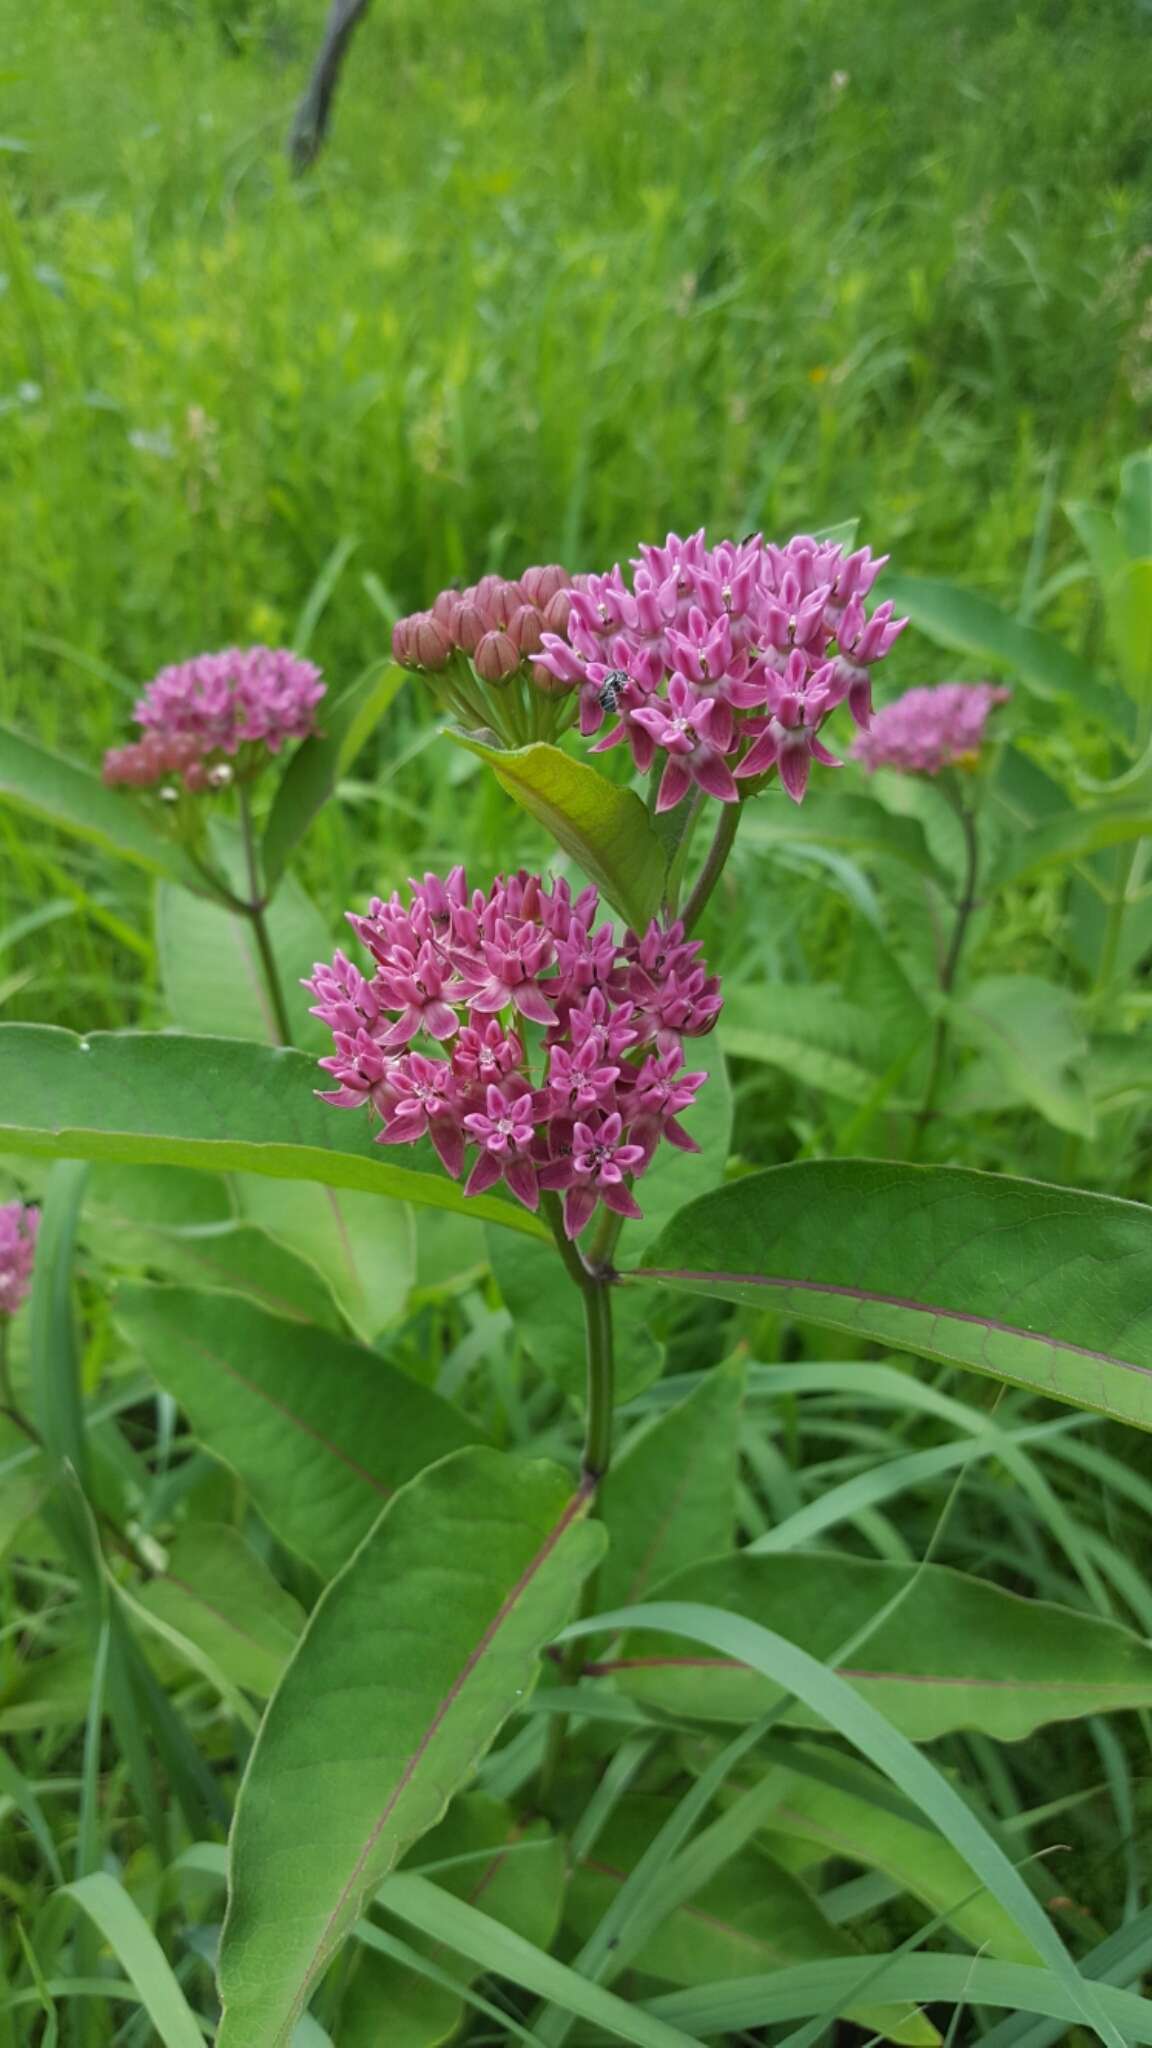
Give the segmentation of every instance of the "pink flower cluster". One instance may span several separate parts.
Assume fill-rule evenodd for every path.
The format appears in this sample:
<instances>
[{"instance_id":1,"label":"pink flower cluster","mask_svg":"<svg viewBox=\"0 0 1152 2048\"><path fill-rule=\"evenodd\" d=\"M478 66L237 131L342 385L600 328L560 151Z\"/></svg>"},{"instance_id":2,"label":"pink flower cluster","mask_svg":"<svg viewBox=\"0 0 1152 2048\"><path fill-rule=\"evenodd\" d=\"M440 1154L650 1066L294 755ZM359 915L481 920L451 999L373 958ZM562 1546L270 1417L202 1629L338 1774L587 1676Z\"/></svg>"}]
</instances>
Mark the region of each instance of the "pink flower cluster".
<instances>
[{"instance_id":1,"label":"pink flower cluster","mask_svg":"<svg viewBox=\"0 0 1152 2048\"><path fill-rule=\"evenodd\" d=\"M907 773L935 775L948 766L976 758L982 746L986 724L993 708L1009 700L1011 691L988 683L947 682L934 686L913 688L875 714L868 731L857 736L851 754L870 772L886 766Z\"/></svg>"},{"instance_id":2,"label":"pink flower cluster","mask_svg":"<svg viewBox=\"0 0 1152 2048\"><path fill-rule=\"evenodd\" d=\"M176 777L192 792L223 786L233 778L228 764L245 746L277 755L288 740L306 738L315 728L315 708L326 689L317 667L287 650L260 646L202 655L160 671L138 700L133 713L144 734L138 742L108 752L102 774L107 785L147 788L167 777Z\"/></svg>"},{"instance_id":3,"label":"pink flower cluster","mask_svg":"<svg viewBox=\"0 0 1152 2048\"><path fill-rule=\"evenodd\" d=\"M457 655L469 659L481 681L491 684L505 682L525 666L533 682L547 693L555 693L558 685L551 669L535 664L545 630L564 632L571 607L566 593L572 579L559 565L531 566L516 580L489 575L465 589L442 591L430 609L398 620L393 632L392 649L395 660L405 667L437 673L446 669Z\"/></svg>"},{"instance_id":4,"label":"pink flower cluster","mask_svg":"<svg viewBox=\"0 0 1152 2048\"><path fill-rule=\"evenodd\" d=\"M889 650L907 621L893 619L890 602L868 613L864 602L885 559L799 535L780 548L756 536L707 548L702 529L685 540L670 534L663 546L642 546L628 581L618 565L608 575L583 577L571 591L567 632L544 631L539 661L561 682L580 687L580 729L589 738L610 722L595 751L628 743L639 771L647 773L659 752L666 757L656 802L659 811L677 806L694 786L726 804L739 800L741 780L753 782L775 768L792 799L803 799L812 760L841 765L817 737L824 721L845 699L858 725L869 722L871 669Z\"/></svg>"},{"instance_id":5,"label":"pink flower cluster","mask_svg":"<svg viewBox=\"0 0 1152 2048\"><path fill-rule=\"evenodd\" d=\"M40 1217L39 1211L17 1201L0 1205L0 1317L13 1316L22 1305L29 1291Z\"/></svg>"},{"instance_id":6,"label":"pink flower cluster","mask_svg":"<svg viewBox=\"0 0 1152 2048\"><path fill-rule=\"evenodd\" d=\"M679 1121L708 1075L685 1070L682 1040L709 1032L721 1011L721 991L678 924L616 939L610 923L596 924L599 897L591 886L574 898L563 880L550 887L526 872L498 878L487 891L469 888L463 867L443 879L427 874L405 903L397 893L348 918L374 963L368 978L340 951L305 984L317 998L313 1010L333 1030L335 1051L319 1063L337 1082L321 1098L343 1108L368 1105L384 1122L377 1142L406 1145L428 1135L448 1173L459 1179L474 1148L465 1194L478 1195L501 1182L531 1211L546 1192L563 1193L564 1228L571 1239L582 1233L599 1202L627 1218L641 1215L630 1185L645 1173L662 1138L686 1150L698 1149ZM534 1078L524 1024L538 1028L540 1068Z\"/></svg>"}]
</instances>

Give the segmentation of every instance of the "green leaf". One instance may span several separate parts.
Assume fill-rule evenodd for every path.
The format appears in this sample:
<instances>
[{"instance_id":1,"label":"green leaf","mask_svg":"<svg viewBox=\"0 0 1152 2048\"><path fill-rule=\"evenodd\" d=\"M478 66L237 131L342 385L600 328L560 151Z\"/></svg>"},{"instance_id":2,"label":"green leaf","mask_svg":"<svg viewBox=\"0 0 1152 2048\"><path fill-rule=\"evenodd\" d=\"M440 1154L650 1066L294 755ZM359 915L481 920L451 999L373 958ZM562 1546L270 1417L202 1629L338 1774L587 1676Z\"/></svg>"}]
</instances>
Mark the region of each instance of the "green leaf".
<instances>
[{"instance_id":1,"label":"green leaf","mask_svg":"<svg viewBox=\"0 0 1152 2048\"><path fill-rule=\"evenodd\" d=\"M1133 557L1152 556L1152 448L1129 457L1121 466L1120 487L1117 510L1118 523L1128 552Z\"/></svg>"},{"instance_id":2,"label":"green leaf","mask_svg":"<svg viewBox=\"0 0 1152 2048\"><path fill-rule=\"evenodd\" d=\"M236 1170L365 1190L496 1222L540 1239L546 1227L520 1205L491 1195L470 1199L443 1171L427 1143L406 1150L404 1164L375 1144L367 1116L334 1109L316 1100L316 1064L301 1052L215 1038L139 1033L95 1033L86 1038L48 1026L0 1025L0 1153L189 1166L216 1172Z\"/></svg>"},{"instance_id":3,"label":"green leaf","mask_svg":"<svg viewBox=\"0 0 1152 2048\"><path fill-rule=\"evenodd\" d=\"M744 1617L702 1604L664 1600L643 1606L615 1610L569 1625L564 1640L637 1628L705 1646L722 1668L733 1663L749 1666L783 1695L793 1697L844 1737L890 1779L909 1801L959 1849L973 1873L1003 1906L1074 2003L1074 2008L1116 2048L1124 2048L1120 2037L1103 2013L1097 1989L1081 1976L1050 1921L1007 1855L941 1773L871 1703L826 1666L779 1634ZM896 1995L891 1978L884 1978L884 1994ZM843 1965L821 1964L821 1970L834 1971ZM852 1994L858 1998L861 1988L857 1977ZM877 1984L869 1979L868 1990L874 1996Z\"/></svg>"},{"instance_id":4,"label":"green leaf","mask_svg":"<svg viewBox=\"0 0 1152 2048\"><path fill-rule=\"evenodd\" d=\"M241 1211L279 1243L314 1265L322 1274L351 1327L367 1343L401 1315L415 1276L416 1252L414 1212L407 1204L352 1190L336 1190L302 1182L289 1182L256 1175L235 1176L234 1188Z\"/></svg>"},{"instance_id":5,"label":"green leaf","mask_svg":"<svg viewBox=\"0 0 1152 2048\"><path fill-rule=\"evenodd\" d=\"M809 1857L845 1859L866 1869L881 1870L948 1924L973 1947L1010 1961L1033 1962L1035 1952L995 1900L982 1891L973 1898L971 1876L962 1858L942 1836L926 1828L915 1814L894 1811L892 1790L878 1774L856 1760L800 1744L788 1746L788 1762L776 1765L769 1774L779 1793L779 1804L764 1825L763 1840L768 1849L799 1844Z\"/></svg>"},{"instance_id":6,"label":"green leaf","mask_svg":"<svg viewBox=\"0 0 1152 2048\"><path fill-rule=\"evenodd\" d=\"M1106 848L1152 835L1152 813L1146 805L1115 805L1061 813L1011 835L995 864L993 877L996 887L1033 878L1049 866L1077 863Z\"/></svg>"},{"instance_id":7,"label":"green leaf","mask_svg":"<svg viewBox=\"0 0 1152 2048\"><path fill-rule=\"evenodd\" d=\"M740 985L727 994L720 1024L722 1042L728 1055L777 1068L803 1085L858 1104L870 1101L900 1047L892 1035L889 1020L877 1016L866 1004L847 999L837 988L782 984L765 990ZM927 1036L928 1022L922 1011L918 1018L920 1036Z\"/></svg>"},{"instance_id":8,"label":"green leaf","mask_svg":"<svg viewBox=\"0 0 1152 2048\"><path fill-rule=\"evenodd\" d=\"M391 704L405 680L405 672L389 661L374 663L330 705L321 707L320 722L324 730L303 742L289 762L276 793L263 838L262 856L267 885L274 889L291 854Z\"/></svg>"},{"instance_id":9,"label":"green leaf","mask_svg":"<svg viewBox=\"0 0 1152 2048\"><path fill-rule=\"evenodd\" d=\"M803 1882L763 1854L751 1848L732 1857L715 1877L665 1918L634 1955L633 1967L665 1983L684 1986L743 1977L807 1960L860 1954L856 1942L829 1921ZM575 1871L565 1911L566 1922L581 1940L591 1937L667 1811L666 1801L635 1797L621 1804ZM911 2011L864 2004L848 2015L856 2024L898 2042L932 2044L941 2038L930 2022Z\"/></svg>"},{"instance_id":10,"label":"green leaf","mask_svg":"<svg viewBox=\"0 0 1152 2048\"><path fill-rule=\"evenodd\" d=\"M633 928L642 931L658 910L664 878L664 854L642 800L632 791L613 784L588 763L572 757L544 742L504 752L467 735L451 732L456 743L489 764L504 791L544 827Z\"/></svg>"},{"instance_id":11,"label":"green leaf","mask_svg":"<svg viewBox=\"0 0 1152 2048\"><path fill-rule=\"evenodd\" d=\"M193 1522L180 1531L163 1570L135 1594L138 1604L197 1646L230 1681L264 1699L275 1689L304 1625L303 1609L281 1586L235 1527Z\"/></svg>"},{"instance_id":12,"label":"green leaf","mask_svg":"<svg viewBox=\"0 0 1152 2048\"><path fill-rule=\"evenodd\" d=\"M745 1386L743 1361L733 1360L702 1376L696 1389L646 1427L632 1440L601 1488L600 1513L609 1533L610 1547L597 1584L598 1603L616 1605L643 1599L653 1586L690 1563L732 1548L739 1430Z\"/></svg>"},{"instance_id":13,"label":"green leaf","mask_svg":"<svg viewBox=\"0 0 1152 2048\"><path fill-rule=\"evenodd\" d=\"M286 1544L328 1577L341 1568L376 1520L387 1499L429 1464L476 1440L481 1432L446 1402L373 1352L320 1330L274 1316L238 1296L171 1287L122 1288L116 1300L116 1318L160 1382L188 1414L199 1440L241 1476L262 1516Z\"/></svg>"},{"instance_id":14,"label":"green leaf","mask_svg":"<svg viewBox=\"0 0 1152 2048\"><path fill-rule=\"evenodd\" d=\"M681 2033L640 2006L622 1999L556 1959L464 1900L455 1898L416 1874L399 1873L388 1880L379 1896L380 1903L393 1914L478 1963L485 1971L504 1977L568 2012L589 2021L595 2030L617 2036L639 2048L695 2048L694 2037Z\"/></svg>"},{"instance_id":15,"label":"green leaf","mask_svg":"<svg viewBox=\"0 0 1152 2048\"><path fill-rule=\"evenodd\" d=\"M170 1021L188 1032L277 1043L279 1035L250 921L225 907L170 884L163 884L157 893L156 926L158 955L166 1008ZM331 1050L331 1033L308 1011L313 998L301 984L319 960L332 957L333 936L326 920L294 877L284 880L266 913L266 920L295 1046L316 1053Z\"/></svg>"},{"instance_id":16,"label":"green leaf","mask_svg":"<svg viewBox=\"0 0 1152 2048\"><path fill-rule=\"evenodd\" d=\"M1145 1705L1152 1699L1152 1649L1117 1624L1042 1601L1027 1600L946 1567L897 1564L838 1553L789 1551L787 1559L744 1552L694 1565L659 1587L660 1601L688 1601L738 1614L776 1633L824 1663L876 1618L876 1625L839 1674L910 1740L928 1741L959 1728L977 1729L1003 1740L1018 1740L1049 1722ZM688 1655L676 1639L645 1637L623 1641L609 1666L632 1697L676 1715L743 1723L770 1711L782 1698L778 1685L734 1661ZM783 1718L810 1727L814 1717L805 1705L794 1701Z\"/></svg>"},{"instance_id":17,"label":"green leaf","mask_svg":"<svg viewBox=\"0 0 1152 2048\"><path fill-rule=\"evenodd\" d=\"M158 1269L168 1280L243 1293L274 1314L333 1328L341 1322L331 1292L316 1267L259 1228L239 1222L201 1230L147 1232L142 1226L118 1231L105 1222L95 1230L90 1217L85 1224L85 1237L113 1267ZM307 1189L321 1201L333 1191Z\"/></svg>"},{"instance_id":18,"label":"green leaf","mask_svg":"<svg viewBox=\"0 0 1152 2048\"><path fill-rule=\"evenodd\" d=\"M442 1822L410 1854L421 1868L434 1869L437 1886L465 1900L483 1899L485 1913L528 1940L547 1949L556 1933L566 1876L564 1846L543 1820L520 1822L504 1804L475 1793L455 1799ZM466 1988L480 1972L477 1964L439 1943L417 1935L415 1950L437 1969L441 1982L421 1976L389 1955L363 1953L340 2011L339 2048L378 2048L385 2038L389 2048L431 2048L453 2035L466 2010L465 1996L441 1980L446 1976Z\"/></svg>"},{"instance_id":19,"label":"green leaf","mask_svg":"<svg viewBox=\"0 0 1152 2048\"><path fill-rule=\"evenodd\" d=\"M1105 587L1105 602L1110 638L1125 686L1138 704L1146 703L1152 691L1152 559L1143 558L1128 563Z\"/></svg>"},{"instance_id":20,"label":"green leaf","mask_svg":"<svg viewBox=\"0 0 1152 2048\"><path fill-rule=\"evenodd\" d=\"M882 855L900 860L925 875L937 872L922 829L916 818L895 815L868 794L825 794L817 789L798 807L774 783L761 799L745 807L740 839L741 849L770 850L776 846L808 843Z\"/></svg>"},{"instance_id":21,"label":"green leaf","mask_svg":"<svg viewBox=\"0 0 1152 2048\"><path fill-rule=\"evenodd\" d=\"M108 789L94 770L50 752L7 727L0 727L0 794L19 809L98 846L102 851L195 888L204 886L178 846L153 829L130 792Z\"/></svg>"},{"instance_id":22,"label":"green leaf","mask_svg":"<svg viewBox=\"0 0 1152 2048\"><path fill-rule=\"evenodd\" d=\"M322 1969L405 1850L434 1824L535 1680L539 1654L562 1625L603 1545L603 1532L587 1519L591 1499L554 1466L516 1462L494 1451L473 1448L435 1465L398 1494L315 1611L288 1672L268 1711L239 1796L233 1833L231 1887L218 1967L224 2010L218 2048L282 2048Z\"/></svg>"},{"instance_id":23,"label":"green leaf","mask_svg":"<svg viewBox=\"0 0 1152 2048\"><path fill-rule=\"evenodd\" d=\"M1011 2012L1044 2014L1078 2028L1090 2023L1115 2048L1152 2043L1152 2002L1105 1984L1096 1986L1082 1979L1071 1984L1054 1971L977 1957L898 1952L892 1955L797 1966L769 1975L664 1995L652 2002L652 2014L694 2030L697 2038L737 2036L763 2026L812 2017L830 2021L866 1988L868 1995L950 2005L959 2009L987 2006L1007 2007ZM1095 2010L1088 2021L1089 1998Z\"/></svg>"},{"instance_id":24,"label":"green leaf","mask_svg":"<svg viewBox=\"0 0 1152 2048\"><path fill-rule=\"evenodd\" d=\"M1024 625L984 597L949 582L887 571L884 580L885 595L931 639L943 647L969 655L1045 700L1069 696L1108 727L1116 726L1118 714L1114 698L1061 643L1032 627Z\"/></svg>"},{"instance_id":25,"label":"green leaf","mask_svg":"<svg viewBox=\"0 0 1152 2048\"><path fill-rule=\"evenodd\" d=\"M1028 1103L1058 1129L1088 1138L1095 1134L1095 1120L1083 1070L1088 1056L1088 1043L1075 997L1067 990L1037 977L1023 974L989 977L966 989L949 1007L958 1036L984 1053L1009 1102ZM979 1097L979 1075L968 1068L950 1090L945 1104L949 1114L962 1115Z\"/></svg>"},{"instance_id":26,"label":"green leaf","mask_svg":"<svg viewBox=\"0 0 1152 2048\"><path fill-rule=\"evenodd\" d=\"M1152 1254L1152 1213L1141 1204L968 1170L844 1160L800 1163L761 1171L688 1206L626 1282L652 1280L782 1313L927 1357L961 1365L1152 1429L1152 1311L1145 1277Z\"/></svg>"},{"instance_id":27,"label":"green leaf","mask_svg":"<svg viewBox=\"0 0 1152 2048\"><path fill-rule=\"evenodd\" d=\"M205 2048L200 2026L162 1950L129 1893L108 1874L99 1871L63 1888L63 1893L89 1917L117 1957L134 1986L164 2048Z\"/></svg>"},{"instance_id":28,"label":"green leaf","mask_svg":"<svg viewBox=\"0 0 1152 2048\"><path fill-rule=\"evenodd\" d=\"M1086 500L1070 500L1065 503L1064 509L1080 541L1091 561L1094 575L1102 587L1123 569L1127 558L1127 551L1117 520L1110 513Z\"/></svg>"}]
</instances>

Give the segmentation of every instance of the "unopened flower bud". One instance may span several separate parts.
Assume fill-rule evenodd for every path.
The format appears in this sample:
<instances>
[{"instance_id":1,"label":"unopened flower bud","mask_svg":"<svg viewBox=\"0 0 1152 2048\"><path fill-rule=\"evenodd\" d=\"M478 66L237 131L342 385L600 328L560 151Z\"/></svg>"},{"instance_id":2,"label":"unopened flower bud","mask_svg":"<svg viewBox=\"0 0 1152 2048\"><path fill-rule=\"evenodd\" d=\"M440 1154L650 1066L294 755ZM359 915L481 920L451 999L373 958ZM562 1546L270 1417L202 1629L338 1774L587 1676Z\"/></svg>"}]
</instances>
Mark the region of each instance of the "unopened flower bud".
<instances>
[{"instance_id":1,"label":"unopened flower bud","mask_svg":"<svg viewBox=\"0 0 1152 2048\"><path fill-rule=\"evenodd\" d=\"M412 622L409 617L397 620L393 628L391 644L393 657L400 666L409 667L413 665L411 649L411 630Z\"/></svg>"},{"instance_id":2,"label":"unopened flower bud","mask_svg":"<svg viewBox=\"0 0 1152 2048\"><path fill-rule=\"evenodd\" d=\"M507 622L507 635L522 654L535 654L542 646L542 621L540 613L534 606L522 604L512 613Z\"/></svg>"},{"instance_id":3,"label":"unopened flower bud","mask_svg":"<svg viewBox=\"0 0 1152 2048\"><path fill-rule=\"evenodd\" d=\"M567 571L560 566L554 565L534 566L522 572L520 583L526 600L543 610L555 595L569 586L571 580Z\"/></svg>"},{"instance_id":4,"label":"unopened flower bud","mask_svg":"<svg viewBox=\"0 0 1152 2048\"><path fill-rule=\"evenodd\" d=\"M430 612L417 616L413 624L411 638L412 651L416 661L421 668L431 671L441 671L447 666L452 654L452 644L447 630Z\"/></svg>"},{"instance_id":5,"label":"unopened flower bud","mask_svg":"<svg viewBox=\"0 0 1152 2048\"><path fill-rule=\"evenodd\" d=\"M502 631L490 631L481 639L472 659L477 673L485 682L495 684L508 679L520 666L520 652L509 635Z\"/></svg>"},{"instance_id":6,"label":"unopened flower bud","mask_svg":"<svg viewBox=\"0 0 1152 2048\"><path fill-rule=\"evenodd\" d=\"M451 633L453 617L460 600L460 593L453 588L440 592L431 609L434 618Z\"/></svg>"},{"instance_id":7,"label":"unopened flower bud","mask_svg":"<svg viewBox=\"0 0 1152 2048\"><path fill-rule=\"evenodd\" d=\"M452 631L456 645L466 654L474 655L489 626L482 612L467 595L461 602L455 616Z\"/></svg>"},{"instance_id":8,"label":"unopened flower bud","mask_svg":"<svg viewBox=\"0 0 1152 2048\"><path fill-rule=\"evenodd\" d=\"M559 698L569 694L576 686L572 681L558 677L541 662L532 662L529 672L532 685L546 695Z\"/></svg>"},{"instance_id":9,"label":"unopened flower bud","mask_svg":"<svg viewBox=\"0 0 1152 2048\"><path fill-rule=\"evenodd\" d=\"M494 574L489 574L482 577L477 584L473 594L476 605L483 612L487 612L490 606L498 603L502 596L504 588L504 579Z\"/></svg>"},{"instance_id":10,"label":"unopened flower bud","mask_svg":"<svg viewBox=\"0 0 1152 2048\"><path fill-rule=\"evenodd\" d=\"M571 599L566 589L559 589L554 592L544 608L543 617L544 626L546 630L562 635L567 633L571 611Z\"/></svg>"}]
</instances>

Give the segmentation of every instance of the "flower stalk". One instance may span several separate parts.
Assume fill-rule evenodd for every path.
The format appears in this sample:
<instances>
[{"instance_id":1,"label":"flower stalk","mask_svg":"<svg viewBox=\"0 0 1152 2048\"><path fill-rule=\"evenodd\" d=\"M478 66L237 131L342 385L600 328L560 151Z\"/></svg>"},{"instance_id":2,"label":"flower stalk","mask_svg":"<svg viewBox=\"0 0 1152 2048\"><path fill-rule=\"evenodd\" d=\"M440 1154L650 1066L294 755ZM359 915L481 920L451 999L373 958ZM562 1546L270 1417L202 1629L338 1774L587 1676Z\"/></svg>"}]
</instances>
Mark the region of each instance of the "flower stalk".
<instances>
[{"instance_id":1,"label":"flower stalk","mask_svg":"<svg viewBox=\"0 0 1152 2048\"><path fill-rule=\"evenodd\" d=\"M975 811L966 804L961 793L952 797L964 833L965 855L961 892L957 902L947 950L939 972L938 989L946 1004L952 993L961 962L972 913L978 906L977 891L980 853ZM914 1160L918 1158L928 1126L935 1114L940 1087L942 1083L951 1032L946 1007L937 1018L934 1028L927 1080L921 1106L917 1113L910 1156Z\"/></svg>"}]
</instances>

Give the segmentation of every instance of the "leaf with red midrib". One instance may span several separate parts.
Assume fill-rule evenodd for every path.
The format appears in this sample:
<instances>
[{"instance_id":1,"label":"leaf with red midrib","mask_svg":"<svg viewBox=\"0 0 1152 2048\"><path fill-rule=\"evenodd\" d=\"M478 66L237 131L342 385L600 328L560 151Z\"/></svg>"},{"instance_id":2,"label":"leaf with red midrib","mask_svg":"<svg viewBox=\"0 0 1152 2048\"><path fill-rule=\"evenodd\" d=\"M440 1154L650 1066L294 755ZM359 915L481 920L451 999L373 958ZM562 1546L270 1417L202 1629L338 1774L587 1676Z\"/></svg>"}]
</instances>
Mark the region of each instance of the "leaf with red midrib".
<instances>
[{"instance_id":1,"label":"leaf with red midrib","mask_svg":"<svg viewBox=\"0 0 1152 2048\"><path fill-rule=\"evenodd\" d=\"M219 1963L224 2017L217 2048L282 2048L316 1980L373 1893L408 1846L432 1826L534 1682L540 1652L571 1615L581 1582L603 1552L604 1531L587 1519L591 1498L554 1465L521 1462L488 1449L469 1449L432 1466L397 1495L316 1610L266 1717L240 1794L232 1836L232 1886Z\"/></svg>"}]
</instances>

